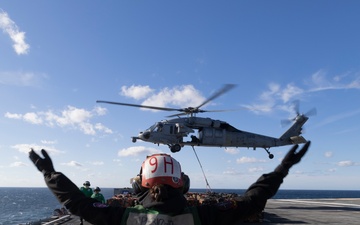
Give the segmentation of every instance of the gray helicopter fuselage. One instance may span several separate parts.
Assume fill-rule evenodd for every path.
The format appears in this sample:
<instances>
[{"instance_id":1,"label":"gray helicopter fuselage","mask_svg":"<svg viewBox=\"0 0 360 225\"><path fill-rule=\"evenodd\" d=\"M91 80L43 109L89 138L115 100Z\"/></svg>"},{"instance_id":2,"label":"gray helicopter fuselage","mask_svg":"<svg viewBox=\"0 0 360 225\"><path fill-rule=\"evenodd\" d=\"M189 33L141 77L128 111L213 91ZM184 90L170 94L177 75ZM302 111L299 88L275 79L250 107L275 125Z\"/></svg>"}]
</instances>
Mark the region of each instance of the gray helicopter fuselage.
<instances>
[{"instance_id":1,"label":"gray helicopter fuselage","mask_svg":"<svg viewBox=\"0 0 360 225\"><path fill-rule=\"evenodd\" d=\"M301 127L306 121L308 117L301 117L302 121L298 121L288 130L280 138L276 138L240 130L223 121L209 118L195 117L187 117L185 118L177 118L168 120L164 120L156 123L145 131L140 133L138 137L133 137L133 142L137 139L158 144L166 144L170 146L177 144L182 146L186 145L191 146L207 146L230 147L242 147L255 148L259 147L264 148L287 145L297 143L305 143L306 141L301 135ZM191 135L191 141L184 141L183 137L188 137L189 134L194 133L197 129L197 136Z\"/></svg>"}]
</instances>

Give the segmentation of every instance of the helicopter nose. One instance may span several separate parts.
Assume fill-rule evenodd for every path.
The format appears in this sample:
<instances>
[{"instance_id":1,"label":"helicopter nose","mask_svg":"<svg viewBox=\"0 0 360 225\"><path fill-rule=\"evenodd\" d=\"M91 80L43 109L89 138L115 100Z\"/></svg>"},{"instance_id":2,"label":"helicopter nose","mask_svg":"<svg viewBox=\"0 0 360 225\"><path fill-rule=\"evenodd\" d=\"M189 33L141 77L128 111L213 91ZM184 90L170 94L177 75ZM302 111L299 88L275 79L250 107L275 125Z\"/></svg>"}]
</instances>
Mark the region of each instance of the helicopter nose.
<instances>
[{"instance_id":1,"label":"helicopter nose","mask_svg":"<svg viewBox=\"0 0 360 225\"><path fill-rule=\"evenodd\" d=\"M150 132L142 132L139 134L139 138L142 139L149 139L150 137Z\"/></svg>"}]
</instances>

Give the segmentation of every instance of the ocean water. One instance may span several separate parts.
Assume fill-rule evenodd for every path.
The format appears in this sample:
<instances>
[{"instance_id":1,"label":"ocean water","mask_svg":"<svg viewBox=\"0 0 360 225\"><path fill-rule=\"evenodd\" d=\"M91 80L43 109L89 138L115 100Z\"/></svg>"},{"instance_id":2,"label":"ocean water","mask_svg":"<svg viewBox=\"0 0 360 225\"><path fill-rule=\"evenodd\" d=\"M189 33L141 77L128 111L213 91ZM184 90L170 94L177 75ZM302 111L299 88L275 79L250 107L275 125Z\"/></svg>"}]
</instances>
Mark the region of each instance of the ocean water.
<instances>
[{"instance_id":1,"label":"ocean water","mask_svg":"<svg viewBox=\"0 0 360 225\"><path fill-rule=\"evenodd\" d=\"M46 218L52 215L54 209L62 207L51 192L46 188L0 188L0 225L13 225L24 224ZM345 190L347 191L335 190L281 190L281 188L273 198L282 199L301 199L324 198L360 198L360 191L353 191ZM220 193L230 193L243 194L246 190L238 189L213 189L212 191ZM113 197L113 188L102 188L102 193L106 199ZM205 189L190 189L191 192L205 192Z\"/></svg>"}]
</instances>

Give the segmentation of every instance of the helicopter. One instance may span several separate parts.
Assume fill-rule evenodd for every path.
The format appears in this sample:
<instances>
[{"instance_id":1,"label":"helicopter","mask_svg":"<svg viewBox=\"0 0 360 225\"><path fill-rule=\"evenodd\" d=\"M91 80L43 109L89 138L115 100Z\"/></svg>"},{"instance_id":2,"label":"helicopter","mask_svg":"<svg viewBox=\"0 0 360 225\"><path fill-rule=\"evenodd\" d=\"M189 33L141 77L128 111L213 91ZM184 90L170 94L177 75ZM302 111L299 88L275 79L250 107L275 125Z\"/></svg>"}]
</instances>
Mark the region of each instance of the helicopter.
<instances>
[{"instance_id":1,"label":"helicopter","mask_svg":"<svg viewBox=\"0 0 360 225\"><path fill-rule=\"evenodd\" d=\"M167 117L177 117L178 118L167 119L157 122L144 131L141 132L136 136L131 137L134 143L139 140L156 144L161 144L168 145L172 153L179 152L183 146L228 147L245 147L254 149L263 148L267 153L270 160L275 156L269 151L271 147L274 147L297 144L306 143L306 139L302 136L302 128L309 118L309 115L315 113L315 109L305 114L298 113L298 106L296 112L296 117L287 122L294 122L289 129L278 138L263 135L240 130L224 121L209 118L197 117L195 114L207 112L219 112L227 110L202 110L201 107L235 87L235 84L226 84L219 90L197 107L179 108L181 109L152 106L97 100L96 103L102 103L159 110L168 111L176 111L181 112ZM184 138L191 134L191 141L184 141Z\"/></svg>"}]
</instances>

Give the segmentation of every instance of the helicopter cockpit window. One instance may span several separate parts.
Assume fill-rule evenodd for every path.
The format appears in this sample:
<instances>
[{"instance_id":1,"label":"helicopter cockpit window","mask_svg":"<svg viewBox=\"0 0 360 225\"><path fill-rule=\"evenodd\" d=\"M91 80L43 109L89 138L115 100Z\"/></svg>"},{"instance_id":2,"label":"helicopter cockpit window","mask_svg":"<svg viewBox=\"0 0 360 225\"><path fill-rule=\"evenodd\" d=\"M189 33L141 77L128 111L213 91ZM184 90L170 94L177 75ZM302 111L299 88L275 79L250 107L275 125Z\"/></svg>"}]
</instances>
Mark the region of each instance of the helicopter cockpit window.
<instances>
[{"instance_id":1,"label":"helicopter cockpit window","mask_svg":"<svg viewBox=\"0 0 360 225\"><path fill-rule=\"evenodd\" d=\"M156 123L148 129L151 131L154 132L162 132L163 124L164 123L158 122Z\"/></svg>"},{"instance_id":2,"label":"helicopter cockpit window","mask_svg":"<svg viewBox=\"0 0 360 225\"><path fill-rule=\"evenodd\" d=\"M155 124L148 128L147 131L149 131L153 132L157 127L158 123L155 123Z\"/></svg>"}]
</instances>

